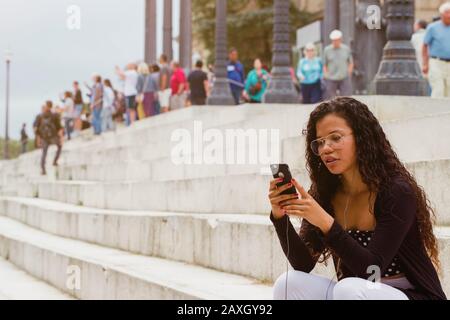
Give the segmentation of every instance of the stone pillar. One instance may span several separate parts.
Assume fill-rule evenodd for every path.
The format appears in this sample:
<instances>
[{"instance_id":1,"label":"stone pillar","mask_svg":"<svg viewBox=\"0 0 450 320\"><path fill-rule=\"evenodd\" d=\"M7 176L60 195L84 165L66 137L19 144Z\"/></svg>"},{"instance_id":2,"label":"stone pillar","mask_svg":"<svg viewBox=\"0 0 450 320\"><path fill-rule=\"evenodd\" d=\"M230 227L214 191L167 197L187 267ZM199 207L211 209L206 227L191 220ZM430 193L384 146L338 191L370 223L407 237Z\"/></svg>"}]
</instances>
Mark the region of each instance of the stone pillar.
<instances>
[{"instance_id":1,"label":"stone pillar","mask_svg":"<svg viewBox=\"0 0 450 320\"><path fill-rule=\"evenodd\" d=\"M214 73L215 79L211 93L207 101L207 105L236 105L233 97L231 91L227 76L227 23L226 19L227 11L227 0L216 0L216 29L215 36L216 40L215 49L215 62Z\"/></svg>"},{"instance_id":2,"label":"stone pillar","mask_svg":"<svg viewBox=\"0 0 450 320\"><path fill-rule=\"evenodd\" d=\"M329 34L334 30L339 28L339 4L338 0L325 0L324 14L323 27L323 33L322 35L324 46L330 45L331 41L329 38Z\"/></svg>"},{"instance_id":3,"label":"stone pillar","mask_svg":"<svg viewBox=\"0 0 450 320\"><path fill-rule=\"evenodd\" d=\"M181 0L180 3L180 63L182 67L186 70L191 70L192 64L192 0Z\"/></svg>"},{"instance_id":4,"label":"stone pillar","mask_svg":"<svg viewBox=\"0 0 450 320\"><path fill-rule=\"evenodd\" d=\"M163 33L163 53L167 55L169 63L173 58L173 54L172 39L173 39L172 32L172 0L164 0L164 10Z\"/></svg>"},{"instance_id":5,"label":"stone pillar","mask_svg":"<svg viewBox=\"0 0 450 320\"><path fill-rule=\"evenodd\" d=\"M414 0L386 0L387 10L386 18L388 22L387 27L387 43L384 49L383 57L377 74L374 80L375 93L379 95L396 95L425 96L427 93L427 85L419 66L413 46L410 41L413 32L414 16Z\"/></svg>"},{"instance_id":6,"label":"stone pillar","mask_svg":"<svg viewBox=\"0 0 450 320\"><path fill-rule=\"evenodd\" d=\"M156 0L146 0L145 7L145 52L144 56L147 63L152 63L156 62L157 58L157 14L157 9Z\"/></svg>"},{"instance_id":7,"label":"stone pillar","mask_svg":"<svg viewBox=\"0 0 450 320\"><path fill-rule=\"evenodd\" d=\"M299 97L292 80L290 71L291 63L290 55L291 53L289 14L290 0L274 0L274 16L273 55L272 62L273 66L272 71L272 77L266 92L263 98L263 103L281 103L290 104L299 103Z\"/></svg>"}]
</instances>

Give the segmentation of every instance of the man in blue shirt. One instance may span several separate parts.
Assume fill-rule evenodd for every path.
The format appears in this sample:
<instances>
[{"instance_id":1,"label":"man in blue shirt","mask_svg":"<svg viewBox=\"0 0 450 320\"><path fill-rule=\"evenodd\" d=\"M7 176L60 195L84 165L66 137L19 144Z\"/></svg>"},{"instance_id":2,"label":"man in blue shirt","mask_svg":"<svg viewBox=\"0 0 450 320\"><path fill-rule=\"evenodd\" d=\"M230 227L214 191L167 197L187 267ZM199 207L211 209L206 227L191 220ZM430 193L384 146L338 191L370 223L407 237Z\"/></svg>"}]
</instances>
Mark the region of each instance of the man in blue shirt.
<instances>
[{"instance_id":1,"label":"man in blue shirt","mask_svg":"<svg viewBox=\"0 0 450 320\"><path fill-rule=\"evenodd\" d=\"M229 60L227 68L228 74L228 79L230 83L230 87L236 104L239 104L245 85L244 67L243 66L238 59L238 51L234 48L229 51Z\"/></svg>"},{"instance_id":2,"label":"man in blue shirt","mask_svg":"<svg viewBox=\"0 0 450 320\"><path fill-rule=\"evenodd\" d=\"M429 78L432 89L432 97L437 98L450 97L450 1L441 5L439 9L441 19L430 24L427 29L424 39L423 50L423 72L426 76L429 72Z\"/></svg>"}]
</instances>

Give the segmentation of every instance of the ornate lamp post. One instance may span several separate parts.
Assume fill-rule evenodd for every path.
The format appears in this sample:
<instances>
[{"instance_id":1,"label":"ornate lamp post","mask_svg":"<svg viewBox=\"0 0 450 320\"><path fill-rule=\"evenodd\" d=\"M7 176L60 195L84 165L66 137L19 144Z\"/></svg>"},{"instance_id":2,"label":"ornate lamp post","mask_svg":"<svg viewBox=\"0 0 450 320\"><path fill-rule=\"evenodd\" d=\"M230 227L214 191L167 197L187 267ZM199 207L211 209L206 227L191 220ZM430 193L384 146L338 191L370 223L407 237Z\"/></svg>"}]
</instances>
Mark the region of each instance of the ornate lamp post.
<instances>
[{"instance_id":1,"label":"ornate lamp post","mask_svg":"<svg viewBox=\"0 0 450 320\"><path fill-rule=\"evenodd\" d=\"M267 90L263 98L263 103L277 103L292 104L299 103L299 97L292 80L290 70L291 65L290 60L291 45L290 44L290 36L289 13L290 0L274 0L274 29L273 57L272 61L273 65L272 72L272 77Z\"/></svg>"},{"instance_id":2,"label":"ornate lamp post","mask_svg":"<svg viewBox=\"0 0 450 320\"><path fill-rule=\"evenodd\" d=\"M215 35L216 39L215 66L214 71L215 79L211 94L207 101L207 105L236 105L233 97L231 91L227 76L227 24L226 20L227 2L226 0L216 0L216 33Z\"/></svg>"},{"instance_id":3,"label":"ornate lamp post","mask_svg":"<svg viewBox=\"0 0 450 320\"><path fill-rule=\"evenodd\" d=\"M387 12L386 19L388 20L387 31L387 43L384 49L384 54L377 74L374 80L375 93L381 95L396 95L425 96L427 92L426 86L426 82L422 75L419 65L416 59L415 51L410 41L413 32L414 14L414 0L386 0Z\"/></svg>"},{"instance_id":4,"label":"ornate lamp post","mask_svg":"<svg viewBox=\"0 0 450 320\"><path fill-rule=\"evenodd\" d=\"M10 82L10 69L11 59L12 55L10 51L6 51L5 55L6 67L6 95L5 114L6 112L5 119L5 134L4 155L4 159L9 159L9 104Z\"/></svg>"}]
</instances>

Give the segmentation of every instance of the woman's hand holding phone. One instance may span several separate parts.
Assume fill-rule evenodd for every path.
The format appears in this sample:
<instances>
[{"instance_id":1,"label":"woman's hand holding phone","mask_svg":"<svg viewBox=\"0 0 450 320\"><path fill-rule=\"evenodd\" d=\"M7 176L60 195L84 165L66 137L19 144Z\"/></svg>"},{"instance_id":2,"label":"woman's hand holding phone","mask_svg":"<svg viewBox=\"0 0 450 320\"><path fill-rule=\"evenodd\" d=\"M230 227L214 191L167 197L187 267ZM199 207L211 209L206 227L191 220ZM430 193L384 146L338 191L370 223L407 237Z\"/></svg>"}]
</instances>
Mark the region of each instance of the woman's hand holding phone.
<instances>
[{"instance_id":1,"label":"woman's hand holding phone","mask_svg":"<svg viewBox=\"0 0 450 320\"><path fill-rule=\"evenodd\" d=\"M292 179L292 183L300 194L301 198L297 198L288 200L281 203L281 211L291 216L295 216L306 219L310 223L318 227L325 234L327 234L334 222L333 217L328 214L316 201L295 179Z\"/></svg>"},{"instance_id":2,"label":"woman's hand holding phone","mask_svg":"<svg viewBox=\"0 0 450 320\"><path fill-rule=\"evenodd\" d=\"M271 204L272 209L272 213L275 219L280 219L287 213L281 208L284 202L291 200L298 199L298 194L294 193L295 194L287 194L281 195L282 192L292 188L293 184L289 183L281 186L276 185L283 181L282 178L278 178L273 180L270 182L269 193L268 197Z\"/></svg>"}]
</instances>

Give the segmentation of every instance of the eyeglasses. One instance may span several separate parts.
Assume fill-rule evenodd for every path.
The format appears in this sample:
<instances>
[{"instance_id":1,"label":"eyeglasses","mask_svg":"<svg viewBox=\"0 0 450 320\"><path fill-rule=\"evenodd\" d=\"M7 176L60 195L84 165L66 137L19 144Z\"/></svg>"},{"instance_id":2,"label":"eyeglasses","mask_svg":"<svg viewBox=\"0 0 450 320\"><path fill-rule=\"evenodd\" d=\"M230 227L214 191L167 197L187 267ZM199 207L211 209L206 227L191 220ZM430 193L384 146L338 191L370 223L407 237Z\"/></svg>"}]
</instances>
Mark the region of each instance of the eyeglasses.
<instances>
[{"instance_id":1,"label":"eyeglasses","mask_svg":"<svg viewBox=\"0 0 450 320\"><path fill-rule=\"evenodd\" d=\"M344 135L340 133L332 133L326 137L322 138L312 141L310 146L312 151L315 155L319 156L323 153L321 152L327 143L331 148L335 150L340 149L343 147L344 139L345 137L353 135L353 133L348 134Z\"/></svg>"}]
</instances>

